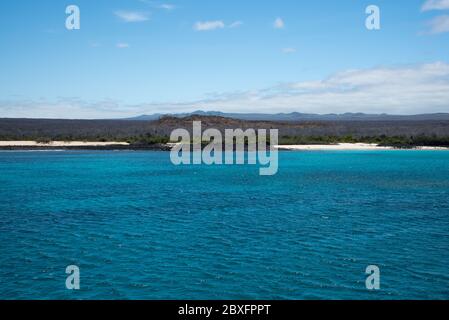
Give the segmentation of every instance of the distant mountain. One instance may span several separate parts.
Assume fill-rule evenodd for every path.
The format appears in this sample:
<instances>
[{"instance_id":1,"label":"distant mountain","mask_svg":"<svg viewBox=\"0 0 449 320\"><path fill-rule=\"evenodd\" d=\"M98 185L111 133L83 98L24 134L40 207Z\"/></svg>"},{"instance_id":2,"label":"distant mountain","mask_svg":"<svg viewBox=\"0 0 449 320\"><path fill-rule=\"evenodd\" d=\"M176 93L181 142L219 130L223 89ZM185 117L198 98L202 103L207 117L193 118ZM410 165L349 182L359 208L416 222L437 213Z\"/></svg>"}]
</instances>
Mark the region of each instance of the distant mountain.
<instances>
[{"instance_id":1,"label":"distant mountain","mask_svg":"<svg viewBox=\"0 0 449 320\"><path fill-rule=\"evenodd\" d=\"M199 110L190 113L162 114L142 115L126 119L124 120L142 120L151 121L158 120L164 116L168 116L182 118L194 115L205 116L217 116L242 120L253 121L335 121L348 121L352 120L367 121L398 121L402 120L407 121L449 120L449 113L422 114L414 115L400 115L378 114L353 113L335 114L326 114L322 115L318 114L311 114L294 112L290 113L264 114L260 113L225 113L217 111L207 111L207 112Z\"/></svg>"}]
</instances>

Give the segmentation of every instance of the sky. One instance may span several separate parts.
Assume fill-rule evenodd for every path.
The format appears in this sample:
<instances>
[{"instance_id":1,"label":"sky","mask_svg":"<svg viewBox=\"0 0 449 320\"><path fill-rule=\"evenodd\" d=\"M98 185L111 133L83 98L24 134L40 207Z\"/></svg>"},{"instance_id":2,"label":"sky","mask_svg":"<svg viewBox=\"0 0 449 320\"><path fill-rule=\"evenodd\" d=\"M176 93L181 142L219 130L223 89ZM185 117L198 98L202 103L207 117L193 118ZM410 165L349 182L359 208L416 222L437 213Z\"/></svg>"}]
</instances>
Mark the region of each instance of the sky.
<instances>
[{"instance_id":1,"label":"sky","mask_svg":"<svg viewBox=\"0 0 449 320\"><path fill-rule=\"evenodd\" d=\"M323 114L352 112L406 114L449 112L449 0L307 0L169 0L165 1L139 0L13 0L0 2L0 117L55 118L120 118L143 114L187 112L196 110L250 113L302 112ZM80 9L80 30L66 29L66 8L74 4ZM380 30L368 30L365 25L368 5L376 5L380 11Z\"/></svg>"}]
</instances>

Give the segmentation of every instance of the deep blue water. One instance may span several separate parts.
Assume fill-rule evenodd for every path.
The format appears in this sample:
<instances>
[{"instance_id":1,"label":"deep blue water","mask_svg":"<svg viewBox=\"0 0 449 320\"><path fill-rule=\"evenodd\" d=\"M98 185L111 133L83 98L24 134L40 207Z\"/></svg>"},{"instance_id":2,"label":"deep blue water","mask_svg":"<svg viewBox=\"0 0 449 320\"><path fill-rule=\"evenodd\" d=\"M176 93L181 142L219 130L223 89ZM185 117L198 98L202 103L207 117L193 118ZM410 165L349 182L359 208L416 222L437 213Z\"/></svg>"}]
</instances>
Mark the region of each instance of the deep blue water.
<instances>
[{"instance_id":1,"label":"deep blue water","mask_svg":"<svg viewBox=\"0 0 449 320\"><path fill-rule=\"evenodd\" d=\"M0 152L0 299L113 299L423 299L449 299L449 152L439 151L318 152L286 152L280 154L280 168L277 176L259 176L257 166L173 166L165 152ZM373 263L381 268L381 290L372 292L365 288L365 268ZM70 291L65 288L65 267L74 264L81 269L81 291Z\"/></svg>"}]
</instances>

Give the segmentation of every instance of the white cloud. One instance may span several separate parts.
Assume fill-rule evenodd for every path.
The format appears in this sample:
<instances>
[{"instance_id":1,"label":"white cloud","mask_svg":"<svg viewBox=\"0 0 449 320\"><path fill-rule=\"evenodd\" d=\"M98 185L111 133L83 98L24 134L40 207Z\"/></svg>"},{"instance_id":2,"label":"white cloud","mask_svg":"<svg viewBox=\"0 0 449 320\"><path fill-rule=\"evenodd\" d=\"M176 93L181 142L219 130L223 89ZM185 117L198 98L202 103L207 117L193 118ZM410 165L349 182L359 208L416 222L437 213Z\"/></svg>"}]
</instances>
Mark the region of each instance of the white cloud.
<instances>
[{"instance_id":1,"label":"white cloud","mask_svg":"<svg viewBox=\"0 0 449 320\"><path fill-rule=\"evenodd\" d=\"M129 44L127 43L119 42L121 43L117 43L116 46L117 48L122 49L129 48Z\"/></svg>"},{"instance_id":2,"label":"white cloud","mask_svg":"<svg viewBox=\"0 0 449 320\"><path fill-rule=\"evenodd\" d=\"M243 25L243 21L236 21L232 23L227 26L225 24L222 20L218 20L216 21L215 21L196 22L193 27L195 31L209 31L218 29L229 28L238 28Z\"/></svg>"},{"instance_id":3,"label":"white cloud","mask_svg":"<svg viewBox=\"0 0 449 320\"><path fill-rule=\"evenodd\" d=\"M202 100L195 101L137 104L139 105L125 105L114 101L98 102L65 99L54 102L42 101L0 101L0 113L4 117L32 117L55 118L82 118L112 118L129 117L141 114L183 112L201 109L206 110L217 110L227 112L245 112L268 113L291 112L318 113L322 114L351 112L405 114L449 112L449 64L441 62L427 64L397 67L385 67L342 71L323 80L286 83L258 90L226 93L212 96Z\"/></svg>"},{"instance_id":4,"label":"white cloud","mask_svg":"<svg viewBox=\"0 0 449 320\"><path fill-rule=\"evenodd\" d=\"M441 10L449 9L449 0L426 0L422 7L422 11Z\"/></svg>"},{"instance_id":5,"label":"white cloud","mask_svg":"<svg viewBox=\"0 0 449 320\"><path fill-rule=\"evenodd\" d=\"M156 1L146 0L138 0L141 2L155 8L160 9L168 10L168 11L176 9L177 7L176 5L168 3L161 3Z\"/></svg>"},{"instance_id":6,"label":"white cloud","mask_svg":"<svg viewBox=\"0 0 449 320\"><path fill-rule=\"evenodd\" d=\"M442 33L449 32L449 15L441 15L443 16L438 16L428 22L429 28L430 28L428 33L433 34L438 34Z\"/></svg>"},{"instance_id":7,"label":"white cloud","mask_svg":"<svg viewBox=\"0 0 449 320\"><path fill-rule=\"evenodd\" d=\"M243 25L243 22L241 21L236 21L234 22L229 25L229 28L237 28Z\"/></svg>"},{"instance_id":8,"label":"white cloud","mask_svg":"<svg viewBox=\"0 0 449 320\"><path fill-rule=\"evenodd\" d=\"M210 21L200 22L196 22L193 28L197 31L208 31L225 28L225 25L223 21L219 20L215 21Z\"/></svg>"},{"instance_id":9,"label":"white cloud","mask_svg":"<svg viewBox=\"0 0 449 320\"><path fill-rule=\"evenodd\" d=\"M225 94L201 101L192 103L195 109L216 110L222 110L230 112L263 112L272 113L283 112L332 113L358 112L373 113L408 114L444 112L449 112L449 64L439 62L430 64L393 68L376 68L364 70L351 70L338 73L324 80L289 83L260 90Z\"/></svg>"},{"instance_id":10,"label":"white cloud","mask_svg":"<svg viewBox=\"0 0 449 320\"><path fill-rule=\"evenodd\" d=\"M284 48L283 47L282 52L286 54L291 54L296 52L297 50L294 48Z\"/></svg>"},{"instance_id":11,"label":"white cloud","mask_svg":"<svg viewBox=\"0 0 449 320\"><path fill-rule=\"evenodd\" d=\"M143 22L149 20L149 16L148 13L136 11L117 11L113 13L120 19L125 22Z\"/></svg>"},{"instance_id":12,"label":"white cloud","mask_svg":"<svg viewBox=\"0 0 449 320\"><path fill-rule=\"evenodd\" d=\"M285 23L284 23L283 19L282 19L279 17L274 21L273 26L276 29L283 29L285 27Z\"/></svg>"},{"instance_id":13,"label":"white cloud","mask_svg":"<svg viewBox=\"0 0 449 320\"><path fill-rule=\"evenodd\" d=\"M177 7L176 6L172 4L168 4L167 3L163 4L157 5L157 8L161 9L170 10L168 11L173 10Z\"/></svg>"}]
</instances>

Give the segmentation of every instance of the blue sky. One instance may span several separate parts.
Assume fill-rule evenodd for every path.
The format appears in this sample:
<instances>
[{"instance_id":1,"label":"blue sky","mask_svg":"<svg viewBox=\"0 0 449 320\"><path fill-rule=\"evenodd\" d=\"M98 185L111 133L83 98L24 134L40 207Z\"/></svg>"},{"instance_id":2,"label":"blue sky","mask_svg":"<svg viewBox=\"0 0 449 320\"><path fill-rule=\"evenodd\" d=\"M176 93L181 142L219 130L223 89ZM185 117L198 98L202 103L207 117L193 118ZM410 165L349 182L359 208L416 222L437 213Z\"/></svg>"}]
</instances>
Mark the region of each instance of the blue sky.
<instances>
[{"instance_id":1,"label":"blue sky","mask_svg":"<svg viewBox=\"0 0 449 320\"><path fill-rule=\"evenodd\" d=\"M449 111L449 0L340 0L303 1L299 0L183 0L162 2L146 0L40 0L0 1L0 117L110 118L157 112L181 112L198 109L240 112L360 112L416 113ZM365 29L365 8L371 4L378 5L381 15L381 30L372 31ZM72 3L81 10L81 29L69 31L65 27L65 8Z\"/></svg>"}]
</instances>

